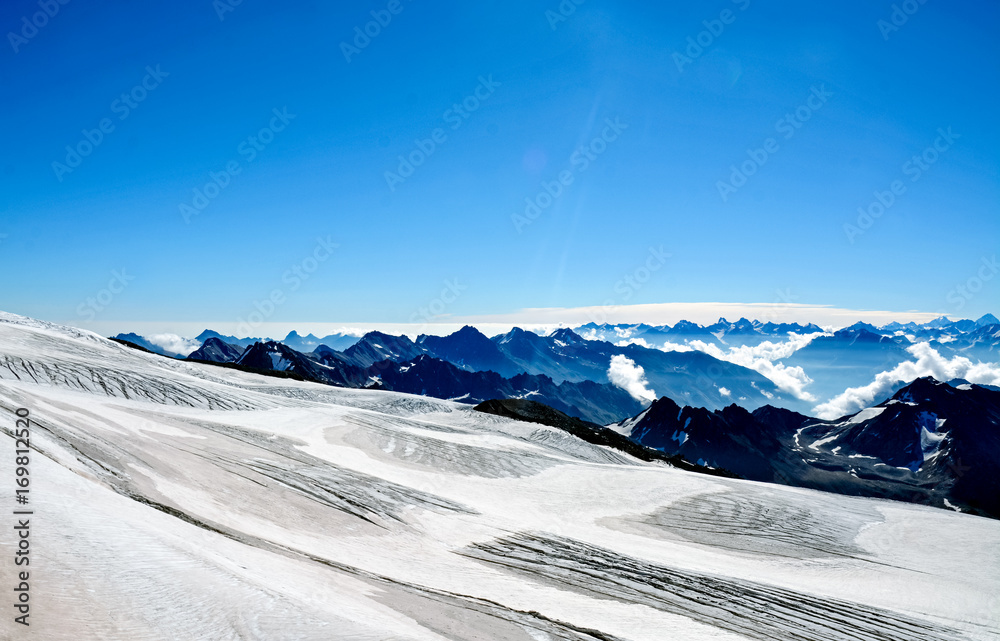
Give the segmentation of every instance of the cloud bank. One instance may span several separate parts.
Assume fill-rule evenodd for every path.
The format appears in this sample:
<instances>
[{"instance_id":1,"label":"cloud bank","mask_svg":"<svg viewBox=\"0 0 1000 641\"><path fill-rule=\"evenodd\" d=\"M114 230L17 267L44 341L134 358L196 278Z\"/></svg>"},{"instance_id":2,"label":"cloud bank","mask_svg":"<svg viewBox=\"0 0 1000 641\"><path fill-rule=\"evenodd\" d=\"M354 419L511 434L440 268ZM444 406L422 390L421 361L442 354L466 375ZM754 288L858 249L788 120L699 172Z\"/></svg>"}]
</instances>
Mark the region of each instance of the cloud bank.
<instances>
[{"instance_id":1,"label":"cloud bank","mask_svg":"<svg viewBox=\"0 0 1000 641\"><path fill-rule=\"evenodd\" d=\"M685 345L667 342L660 348L666 351L701 351L721 360L733 363L756 371L772 381L780 389L802 400L817 401L816 397L804 389L813 381L800 366L790 367L776 361L786 358L807 345L814 339L825 334L818 332L804 335L792 334L787 341L779 342L766 341L756 345L751 345L731 347L726 351L714 344L694 339Z\"/></svg>"},{"instance_id":2,"label":"cloud bank","mask_svg":"<svg viewBox=\"0 0 1000 641\"><path fill-rule=\"evenodd\" d=\"M644 370L641 366L636 366L633 360L623 355L615 355L611 359L607 375L613 384L625 390L636 399L645 402L651 402L657 398L654 391L648 387L648 382L645 377Z\"/></svg>"},{"instance_id":3,"label":"cloud bank","mask_svg":"<svg viewBox=\"0 0 1000 641\"><path fill-rule=\"evenodd\" d=\"M619 347L625 347L629 345L635 344L645 348L652 349L656 349L655 345L651 344L642 338L628 338L628 339L619 341L613 344Z\"/></svg>"},{"instance_id":4,"label":"cloud bank","mask_svg":"<svg viewBox=\"0 0 1000 641\"><path fill-rule=\"evenodd\" d=\"M201 346L200 342L196 340L182 337L178 335L169 333L163 333L144 337L151 343L169 352L182 355L187 356L196 350Z\"/></svg>"},{"instance_id":5,"label":"cloud bank","mask_svg":"<svg viewBox=\"0 0 1000 641\"><path fill-rule=\"evenodd\" d=\"M906 349L917 360L902 362L891 370L879 373L871 383L861 387L849 388L841 394L813 408L813 413L824 419L834 419L852 413L881 401L890 395L898 383L908 383L920 377L931 376L942 381L960 378L979 384L1000 385L1000 364L976 362L962 356L956 356L950 359L944 357L927 342L920 342Z\"/></svg>"},{"instance_id":6,"label":"cloud bank","mask_svg":"<svg viewBox=\"0 0 1000 641\"><path fill-rule=\"evenodd\" d=\"M686 352L695 351L695 348L688 345L687 344L675 343L668 341L666 341L660 349L663 351L667 351Z\"/></svg>"}]
</instances>

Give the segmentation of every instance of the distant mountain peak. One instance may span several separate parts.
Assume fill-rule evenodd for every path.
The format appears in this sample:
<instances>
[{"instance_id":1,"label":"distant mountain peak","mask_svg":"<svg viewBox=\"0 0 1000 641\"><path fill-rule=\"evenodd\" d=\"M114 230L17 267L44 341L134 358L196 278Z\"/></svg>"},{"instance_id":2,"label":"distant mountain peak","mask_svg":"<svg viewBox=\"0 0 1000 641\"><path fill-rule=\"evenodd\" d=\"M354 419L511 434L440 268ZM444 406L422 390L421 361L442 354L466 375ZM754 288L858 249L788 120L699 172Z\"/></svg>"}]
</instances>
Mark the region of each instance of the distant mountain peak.
<instances>
[{"instance_id":1,"label":"distant mountain peak","mask_svg":"<svg viewBox=\"0 0 1000 641\"><path fill-rule=\"evenodd\" d=\"M466 325L452 334L453 336L468 337L481 337L486 338L484 334L480 330L473 326L469 325Z\"/></svg>"},{"instance_id":2,"label":"distant mountain peak","mask_svg":"<svg viewBox=\"0 0 1000 641\"><path fill-rule=\"evenodd\" d=\"M976 321L976 326L980 327L985 326L1000 324L1000 320L997 319L997 317L990 313L985 314Z\"/></svg>"},{"instance_id":3,"label":"distant mountain peak","mask_svg":"<svg viewBox=\"0 0 1000 641\"><path fill-rule=\"evenodd\" d=\"M203 342L209 338L216 337L218 336L218 333L214 331L209 329L205 329L194 338L197 340Z\"/></svg>"},{"instance_id":4,"label":"distant mountain peak","mask_svg":"<svg viewBox=\"0 0 1000 641\"><path fill-rule=\"evenodd\" d=\"M535 338L541 338L536 334L515 326L508 332L497 337L502 344L516 340L521 340Z\"/></svg>"},{"instance_id":5,"label":"distant mountain peak","mask_svg":"<svg viewBox=\"0 0 1000 641\"><path fill-rule=\"evenodd\" d=\"M756 333L756 329L752 322L745 318L741 317L740 319L731 325L730 330L731 333L740 334L749 334Z\"/></svg>"},{"instance_id":6,"label":"distant mountain peak","mask_svg":"<svg viewBox=\"0 0 1000 641\"><path fill-rule=\"evenodd\" d=\"M225 342L220 338L213 336L209 336L203 343L200 348L196 350L186 357L190 360L201 360L213 362L234 362L239 359L244 350L238 346Z\"/></svg>"},{"instance_id":7,"label":"distant mountain peak","mask_svg":"<svg viewBox=\"0 0 1000 641\"><path fill-rule=\"evenodd\" d=\"M842 331L856 331L863 330L874 334L878 334L879 330L874 326L868 323L861 321L859 321L854 324L844 328Z\"/></svg>"},{"instance_id":8,"label":"distant mountain peak","mask_svg":"<svg viewBox=\"0 0 1000 641\"><path fill-rule=\"evenodd\" d=\"M943 315L927 323L926 322L926 326L932 328L939 328L946 327L954 323L946 316Z\"/></svg>"},{"instance_id":9,"label":"distant mountain peak","mask_svg":"<svg viewBox=\"0 0 1000 641\"><path fill-rule=\"evenodd\" d=\"M679 334L700 333L704 330L700 325L686 320L680 320L671 328L670 333Z\"/></svg>"},{"instance_id":10,"label":"distant mountain peak","mask_svg":"<svg viewBox=\"0 0 1000 641\"><path fill-rule=\"evenodd\" d=\"M569 328L560 328L551 333L549 337L550 338L569 344L576 344L584 341L583 337L578 334Z\"/></svg>"}]
</instances>

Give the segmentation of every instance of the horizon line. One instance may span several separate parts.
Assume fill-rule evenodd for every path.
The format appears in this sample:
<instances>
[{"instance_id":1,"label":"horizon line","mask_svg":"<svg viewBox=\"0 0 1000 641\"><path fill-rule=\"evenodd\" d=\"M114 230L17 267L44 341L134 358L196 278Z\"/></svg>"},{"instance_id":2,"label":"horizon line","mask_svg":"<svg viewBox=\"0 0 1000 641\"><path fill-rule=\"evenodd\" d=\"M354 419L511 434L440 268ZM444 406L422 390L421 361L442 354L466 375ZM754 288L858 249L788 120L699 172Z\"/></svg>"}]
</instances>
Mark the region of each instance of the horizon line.
<instances>
[{"instance_id":1,"label":"horizon line","mask_svg":"<svg viewBox=\"0 0 1000 641\"><path fill-rule=\"evenodd\" d=\"M321 336L335 334L361 335L369 331L379 331L415 337L420 334L447 335L469 324L488 335L503 334L515 327L537 332L547 332L566 327L578 327L589 323L663 326L685 321L704 326L732 317L760 322L815 324L828 331L864 322L880 327L893 322L925 323L944 317L953 322L976 319L951 318L957 314L940 310L935 312L907 311L862 310L823 305L786 302L776 303L664 303L563 308L524 308L511 313L429 317L420 322L318 321L291 321L245 318L235 320L184 320L72 319L50 321L107 335L135 332L141 335L169 333L192 338L207 329L239 338L287 336L292 330L304 336L310 334Z\"/></svg>"}]
</instances>

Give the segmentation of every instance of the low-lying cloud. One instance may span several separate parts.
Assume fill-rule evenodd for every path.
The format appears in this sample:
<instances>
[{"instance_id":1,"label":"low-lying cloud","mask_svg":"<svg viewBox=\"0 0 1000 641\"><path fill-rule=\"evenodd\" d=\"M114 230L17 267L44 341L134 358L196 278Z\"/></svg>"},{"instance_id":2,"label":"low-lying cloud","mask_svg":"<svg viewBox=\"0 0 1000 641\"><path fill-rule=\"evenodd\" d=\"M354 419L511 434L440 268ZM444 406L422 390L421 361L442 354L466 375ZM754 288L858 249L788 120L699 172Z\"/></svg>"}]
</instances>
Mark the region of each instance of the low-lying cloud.
<instances>
[{"instance_id":1,"label":"low-lying cloud","mask_svg":"<svg viewBox=\"0 0 1000 641\"><path fill-rule=\"evenodd\" d=\"M891 370L879 373L871 383L861 387L849 388L841 394L813 408L813 413L824 419L833 419L856 412L883 400L890 395L898 383L910 383L918 377L931 376L942 381L960 378L976 384L1000 385L1000 366L993 363L974 362L964 356L956 356L950 359L944 357L927 342L920 342L906 349L916 360L902 362Z\"/></svg>"},{"instance_id":2,"label":"low-lying cloud","mask_svg":"<svg viewBox=\"0 0 1000 641\"><path fill-rule=\"evenodd\" d=\"M638 337L640 338L630 338L616 342L614 345L620 347L624 347L635 344L648 349L656 349L656 347L648 342L644 338Z\"/></svg>"},{"instance_id":3,"label":"low-lying cloud","mask_svg":"<svg viewBox=\"0 0 1000 641\"><path fill-rule=\"evenodd\" d=\"M654 391L650 389L642 367L635 364L633 360L623 355L614 355L611 359L607 375L613 384L625 390L636 399L645 402L651 402L657 398Z\"/></svg>"},{"instance_id":4,"label":"low-lying cloud","mask_svg":"<svg viewBox=\"0 0 1000 641\"><path fill-rule=\"evenodd\" d=\"M661 349L665 351L701 351L721 360L733 363L756 371L770 380L780 389L802 400L811 401L818 400L815 396L804 389L813 381L800 366L789 367L777 361L786 358L807 345L818 336L824 336L822 332L801 335L792 333L787 341L777 342L766 341L756 345L734 346L725 351L717 345L699 340L693 340L686 344L666 342Z\"/></svg>"},{"instance_id":5,"label":"low-lying cloud","mask_svg":"<svg viewBox=\"0 0 1000 641\"><path fill-rule=\"evenodd\" d=\"M681 352L686 352L695 351L695 348L690 346L686 344L674 343L667 340L660 349L668 352L672 351Z\"/></svg>"},{"instance_id":6,"label":"low-lying cloud","mask_svg":"<svg viewBox=\"0 0 1000 641\"><path fill-rule=\"evenodd\" d=\"M199 348L202 344L196 340L182 337L176 334L164 333L162 334L156 334L146 337L147 341L171 353L187 356Z\"/></svg>"}]
</instances>

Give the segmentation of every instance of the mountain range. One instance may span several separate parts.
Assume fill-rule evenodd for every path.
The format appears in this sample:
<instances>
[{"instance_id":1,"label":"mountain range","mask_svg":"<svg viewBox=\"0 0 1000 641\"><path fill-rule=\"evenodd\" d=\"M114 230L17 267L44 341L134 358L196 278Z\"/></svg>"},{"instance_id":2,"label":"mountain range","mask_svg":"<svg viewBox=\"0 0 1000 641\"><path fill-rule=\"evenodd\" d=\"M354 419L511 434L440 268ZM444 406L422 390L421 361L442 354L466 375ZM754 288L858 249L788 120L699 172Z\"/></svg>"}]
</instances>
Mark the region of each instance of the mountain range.
<instances>
[{"instance_id":1,"label":"mountain range","mask_svg":"<svg viewBox=\"0 0 1000 641\"><path fill-rule=\"evenodd\" d=\"M398 348L383 335L375 334L344 352L322 349L309 353L298 352L283 344L272 341L254 343L231 360L200 359L208 362L227 363L255 372L280 372L304 380L343 387L397 391L474 404L496 398L531 398L572 415L603 424L640 411L644 405L623 389L609 383L554 381L549 376L523 373L507 378L491 371L469 371L419 351L413 357L411 348L394 354L384 343ZM217 343L211 343L211 355L207 351L198 356L210 356L223 352ZM387 353L400 360L386 358Z\"/></svg>"},{"instance_id":2,"label":"mountain range","mask_svg":"<svg viewBox=\"0 0 1000 641\"><path fill-rule=\"evenodd\" d=\"M903 387L881 403L831 422L766 405L751 412L736 405L715 411L680 406L669 398L660 398L640 414L610 427L635 442L672 456L680 456L699 465L729 470L744 478L854 495L886 498L927 504L1000 518L1000 391L959 380L946 383L924 376Z\"/></svg>"},{"instance_id":3,"label":"mountain range","mask_svg":"<svg viewBox=\"0 0 1000 641\"><path fill-rule=\"evenodd\" d=\"M295 331L290 331L281 342L298 351L312 351L322 345L338 349L345 349L355 343L360 336L338 333L319 338L310 333L305 336L301 336ZM270 338L253 338L249 337L241 338L219 334L213 330L206 329L194 339L204 344L207 339L214 338L229 344L241 347L246 347L256 342L265 342L274 340ZM117 336L124 338L125 334Z\"/></svg>"},{"instance_id":4,"label":"mountain range","mask_svg":"<svg viewBox=\"0 0 1000 641\"><path fill-rule=\"evenodd\" d=\"M643 368L650 387L688 402L713 407L724 407L728 397L754 407L784 395L771 381L757 372L700 352L666 352L637 345L618 346L602 341L588 341L566 328L544 337L518 328L490 339L471 326L444 337L420 336L416 343L405 336L394 336L371 331L342 352L323 346L305 354L277 341L257 342L245 348L212 337L188 358L218 362L233 362L257 369L291 370L309 380L344 386L367 387L376 384L399 390L429 390L427 394L443 398L468 398L470 403L501 397L500 390L512 384L517 394L544 394L550 406L583 410L575 391L582 386L601 392L603 401L611 403L599 411L585 411L579 416L604 423L619 419L643 400L632 395L629 403L623 400L628 394L611 382L608 372L612 357L623 356L635 367ZM450 366L435 369L440 381L423 380L419 389L403 380L420 373L430 375L426 365L406 375L402 367L411 366L420 355ZM558 389L570 399L559 402L544 391ZM485 389L495 390L492 396L482 397ZM367 371L378 365L379 371Z\"/></svg>"},{"instance_id":5,"label":"mountain range","mask_svg":"<svg viewBox=\"0 0 1000 641\"><path fill-rule=\"evenodd\" d=\"M624 386L642 403L663 395L683 404L717 410L734 403L751 410L770 404L807 414L821 401L872 383L876 378L920 357L913 350L929 346L938 360L964 358L974 363L1000 364L1000 323L989 313L976 321L939 318L927 323L890 323L879 327L862 322L830 332L814 324L782 323L722 319L706 327L682 320L673 326L588 324L575 328L560 328L545 336L516 327L507 332L489 338L470 325L446 336L420 335L415 339L371 331L361 337L335 333L322 338L290 332L283 340L236 338L205 329L197 338L202 345L187 357L197 360L236 362L244 350L256 343L279 343L328 366L368 368L382 361L406 363L423 354L444 361L464 371L478 373L493 372L508 380L520 374L549 377L554 384L591 382ZM121 334L115 337L171 357L180 357L154 343L154 339L132 334ZM359 385L355 374L302 374L339 385ZM619 365L617 375L610 370L613 359ZM474 386L471 377L462 378Z\"/></svg>"}]
</instances>

